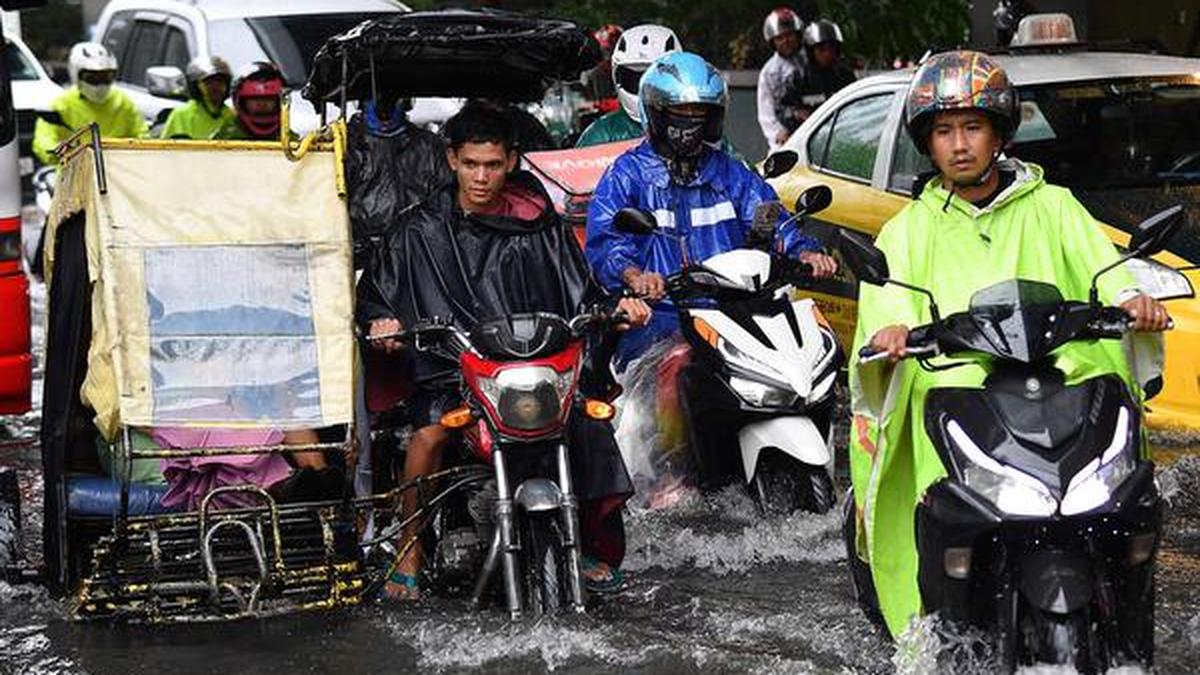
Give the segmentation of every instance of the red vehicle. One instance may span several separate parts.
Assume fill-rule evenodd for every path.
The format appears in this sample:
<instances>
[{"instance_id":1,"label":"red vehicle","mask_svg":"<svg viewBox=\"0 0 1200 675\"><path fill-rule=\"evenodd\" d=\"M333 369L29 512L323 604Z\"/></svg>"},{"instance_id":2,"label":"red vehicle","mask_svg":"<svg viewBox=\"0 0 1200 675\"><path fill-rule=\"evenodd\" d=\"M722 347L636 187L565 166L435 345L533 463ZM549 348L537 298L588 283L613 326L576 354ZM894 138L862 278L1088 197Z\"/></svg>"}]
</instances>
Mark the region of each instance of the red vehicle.
<instances>
[{"instance_id":1,"label":"red vehicle","mask_svg":"<svg viewBox=\"0 0 1200 675\"><path fill-rule=\"evenodd\" d=\"M17 414L27 412L31 405L32 360L31 356L29 286L22 266L21 223L20 213L21 201L16 120L11 91L10 75L6 64L0 64L0 414ZM5 8L12 8L14 3L4 2Z\"/></svg>"},{"instance_id":2,"label":"red vehicle","mask_svg":"<svg viewBox=\"0 0 1200 675\"><path fill-rule=\"evenodd\" d=\"M464 486L463 507L435 528L438 542L434 558L440 568L450 559L478 567L472 600L477 607L498 567L502 573L504 599L511 616L550 614L568 608L581 613L584 607L584 591L580 574L580 529L576 494L572 484L568 434L572 416L582 414L597 420L609 420L615 411L608 402L584 398L579 389L587 332L607 326L614 318L598 311L567 320L550 313L523 313L483 322L469 332L441 323L422 324L394 336L412 343L416 349L458 355L464 405L443 415L441 424L448 428L463 430L464 446L471 459L490 466L475 486Z\"/></svg>"}]
</instances>

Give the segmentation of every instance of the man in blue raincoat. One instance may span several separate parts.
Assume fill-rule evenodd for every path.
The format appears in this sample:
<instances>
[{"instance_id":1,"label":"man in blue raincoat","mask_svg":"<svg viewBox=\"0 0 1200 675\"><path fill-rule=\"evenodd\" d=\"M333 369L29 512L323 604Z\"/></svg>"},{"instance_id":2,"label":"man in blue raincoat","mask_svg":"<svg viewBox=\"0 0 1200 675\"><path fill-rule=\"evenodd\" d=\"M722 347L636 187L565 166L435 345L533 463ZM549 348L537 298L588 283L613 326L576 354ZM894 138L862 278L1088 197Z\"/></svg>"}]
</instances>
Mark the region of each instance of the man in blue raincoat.
<instances>
[{"instance_id":1,"label":"man in blue raincoat","mask_svg":"<svg viewBox=\"0 0 1200 675\"><path fill-rule=\"evenodd\" d=\"M648 325L625 334L618 349L617 365L620 370L652 344L678 331L678 314L665 295L664 277L679 270L685 261L698 261L744 246L760 203L778 200L773 188L739 161L716 149L721 139L728 87L719 72L702 58L689 52L677 52L660 57L642 77L639 89L640 118L648 139L619 157L600 180L590 203L585 253L601 284L613 291L627 287L653 303L654 315ZM786 213L781 213L775 229L775 246L811 265L819 278L836 272L835 260L821 252L817 241L801 234L795 222L784 224ZM617 231L613 226L614 215L626 206L653 213L659 230L653 235L642 237Z\"/></svg>"}]
</instances>

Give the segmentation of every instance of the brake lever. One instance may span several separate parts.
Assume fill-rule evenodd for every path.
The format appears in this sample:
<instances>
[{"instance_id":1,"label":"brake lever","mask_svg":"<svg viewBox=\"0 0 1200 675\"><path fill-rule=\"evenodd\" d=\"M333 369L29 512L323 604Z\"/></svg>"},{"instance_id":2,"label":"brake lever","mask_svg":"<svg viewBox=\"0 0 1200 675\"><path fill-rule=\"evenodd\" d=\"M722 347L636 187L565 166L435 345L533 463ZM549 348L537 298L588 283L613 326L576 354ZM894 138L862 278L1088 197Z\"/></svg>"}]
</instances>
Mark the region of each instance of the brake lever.
<instances>
[{"instance_id":1,"label":"brake lever","mask_svg":"<svg viewBox=\"0 0 1200 675\"><path fill-rule=\"evenodd\" d=\"M929 357L939 355L938 345L934 343L923 346L907 347L905 356L900 358L920 357L925 356ZM865 364L870 363L888 358L888 352L884 351L875 351L868 345L859 350L859 364Z\"/></svg>"}]
</instances>

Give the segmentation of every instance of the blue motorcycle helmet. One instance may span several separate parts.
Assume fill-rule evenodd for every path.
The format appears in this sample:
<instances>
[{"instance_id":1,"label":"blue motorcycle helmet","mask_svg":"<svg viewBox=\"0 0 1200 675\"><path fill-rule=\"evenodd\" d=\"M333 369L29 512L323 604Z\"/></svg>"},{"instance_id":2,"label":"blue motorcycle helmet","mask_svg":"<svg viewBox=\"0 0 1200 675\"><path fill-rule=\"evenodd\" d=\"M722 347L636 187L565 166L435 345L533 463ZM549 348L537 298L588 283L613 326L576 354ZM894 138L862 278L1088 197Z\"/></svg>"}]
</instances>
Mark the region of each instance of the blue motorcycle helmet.
<instances>
[{"instance_id":1,"label":"blue motorcycle helmet","mask_svg":"<svg viewBox=\"0 0 1200 675\"><path fill-rule=\"evenodd\" d=\"M726 83L718 70L698 55L686 51L663 55L651 65L641 79L639 87L639 107L643 128L659 155L666 160L674 178L685 183L694 178L698 160L707 146L719 143L723 134L723 123L728 96Z\"/></svg>"}]
</instances>

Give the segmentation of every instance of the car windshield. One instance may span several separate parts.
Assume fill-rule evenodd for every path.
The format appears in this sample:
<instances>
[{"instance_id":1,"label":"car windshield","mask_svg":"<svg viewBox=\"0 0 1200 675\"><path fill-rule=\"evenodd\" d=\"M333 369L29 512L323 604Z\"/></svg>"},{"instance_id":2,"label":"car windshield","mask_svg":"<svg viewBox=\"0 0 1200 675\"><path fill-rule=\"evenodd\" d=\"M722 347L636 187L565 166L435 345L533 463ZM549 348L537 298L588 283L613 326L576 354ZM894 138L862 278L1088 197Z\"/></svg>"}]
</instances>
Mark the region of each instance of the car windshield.
<instances>
[{"instance_id":1,"label":"car windshield","mask_svg":"<svg viewBox=\"0 0 1200 675\"><path fill-rule=\"evenodd\" d=\"M4 48L4 54L5 66L9 72L9 76L12 81L30 81L39 79L37 71L33 65L17 46L11 43L7 43Z\"/></svg>"},{"instance_id":2,"label":"car windshield","mask_svg":"<svg viewBox=\"0 0 1200 675\"><path fill-rule=\"evenodd\" d=\"M270 60L279 66L289 87L299 87L305 83L315 54L328 38L346 31L367 19L382 17L383 13L353 12L355 13L317 14L226 19L210 22L209 33L211 53L223 57L236 69L245 64L253 61Z\"/></svg>"},{"instance_id":3,"label":"car windshield","mask_svg":"<svg viewBox=\"0 0 1200 675\"><path fill-rule=\"evenodd\" d=\"M1013 155L1045 167L1048 180L1072 189L1118 189L1200 183L1200 83L1200 77L1118 79L1062 83L1020 88L1022 120L1014 141Z\"/></svg>"}]
</instances>

